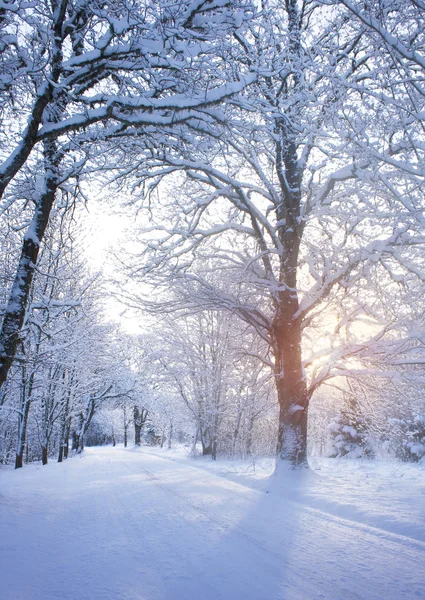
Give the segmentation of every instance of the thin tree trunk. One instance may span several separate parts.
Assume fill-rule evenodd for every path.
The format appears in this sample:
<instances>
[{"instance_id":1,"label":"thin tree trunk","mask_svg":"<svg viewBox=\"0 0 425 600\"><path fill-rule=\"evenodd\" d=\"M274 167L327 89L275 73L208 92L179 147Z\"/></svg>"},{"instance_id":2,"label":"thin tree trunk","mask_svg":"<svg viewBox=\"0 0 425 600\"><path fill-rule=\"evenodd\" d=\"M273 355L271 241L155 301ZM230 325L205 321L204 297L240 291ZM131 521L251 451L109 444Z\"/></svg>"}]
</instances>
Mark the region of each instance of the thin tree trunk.
<instances>
[{"instance_id":1,"label":"thin tree trunk","mask_svg":"<svg viewBox=\"0 0 425 600\"><path fill-rule=\"evenodd\" d=\"M174 423L170 422L169 432L168 439L168 449L171 449L172 445L173 429L173 424Z\"/></svg>"},{"instance_id":2,"label":"thin tree trunk","mask_svg":"<svg viewBox=\"0 0 425 600\"><path fill-rule=\"evenodd\" d=\"M62 416L59 443L59 451L58 462L62 462L63 458L66 458L65 453L65 449L68 445L69 429L67 426L69 419L69 414L70 392L68 392L66 402L64 408L64 412Z\"/></svg>"},{"instance_id":3,"label":"thin tree trunk","mask_svg":"<svg viewBox=\"0 0 425 600\"><path fill-rule=\"evenodd\" d=\"M211 454L212 460L216 460L217 456L217 441L218 440L214 439L211 446Z\"/></svg>"},{"instance_id":4,"label":"thin tree trunk","mask_svg":"<svg viewBox=\"0 0 425 600\"><path fill-rule=\"evenodd\" d=\"M231 449L232 458L235 456L236 452L236 446L239 435L241 421L242 415L242 410L240 406L238 406L238 410L235 427L233 431L232 440L232 451Z\"/></svg>"},{"instance_id":5,"label":"thin tree trunk","mask_svg":"<svg viewBox=\"0 0 425 600\"><path fill-rule=\"evenodd\" d=\"M192 446L191 451L191 453L194 457L196 454L196 450L199 434L200 429L198 427L193 438Z\"/></svg>"},{"instance_id":6,"label":"thin tree trunk","mask_svg":"<svg viewBox=\"0 0 425 600\"><path fill-rule=\"evenodd\" d=\"M124 447L127 448L128 442L128 428L129 424L127 420L127 409L125 405L123 405L123 418L124 424L123 422L124 428Z\"/></svg>"},{"instance_id":7,"label":"thin tree trunk","mask_svg":"<svg viewBox=\"0 0 425 600\"><path fill-rule=\"evenodd\" d=\"M63 450L64 454L64 459L67 459L69 455L69 440L71 429L72 420L69 416L67 422L66 426Z\"/></svg>"},{"instance_id":8,"label":"thin tree trunk","mask_svg":"<svg viewBox=\"0 0 425 600\"><path fill-rule=\"evenodd\" d=\"M77 443L77 447L76 449L77 453L82 453L84 449L84 440L85 424L85 420L84 413L80 411L79 416L79 431L77 437L78 442Z\"/></svg>"},{"instance_id":9,"label":"thin tree trunk","mask_svg":"<svg viewBox=\"0 0 425 600\"><path fill-rule=\"evenodd\" d=\"M246 442L246 453L247 457L251 457L252 455L253 432L253 428L255 420L255 416L252 416L249 421L247 437Z\"/></svg>"},{"instance_id":10,"label":"thin tree trunk","mask_svg":"<svg viewBox=\"0 0 425 600\"><path fill-rule=\"evenodd\" d=\"M27 435L27 430L29 413L31 402L31 397L26 398L23 408L23 413L19 418L18 441L15 463L15 469L23 467L23 457L25 449L27 445L26 441Z\"/></svg>"},{"instance_id":11,"label":"thin tree trunk","mask_svg":"<svg viewBox=\"0 0 425 600\"><path fill-rule=\"evenodd\" d=\"M79 424L78 443L78 447L77 452L81 454L84 449L85 435L90 425L92 419L95 413L96 407L96 401L100 399L93 396L90 396L89 401L85 408L84 412L81 412L79 416L80 423ZM112 386L111 384L103 395L108 393Z\"/></svg>"},{"instance_id":12,"label":"thin tree trunk","mask_svg":"<svg viewBox=\"0 0 425 600\"><path fill-rule=\"evenodd\" d=\"M218 447L219 427L219 410L220 408L219 401L216 406L216 412L214 422L214 426L212 444L212 451L211 455L213 460L216 460L217 456Z\"/></svg>"},{"instance_id":13,"label":"thin tree trunk","mask_svg":"<svg viewBox=\"0 0 425 600\"><path fill-rule=\"evenodd\" d=\"M135 445L140 446L141 444L141 435L142 429L146 421L148 413L148 410L144 408L140 409L136 404L133 409L133 413L135 432Z\"/></svg>"},{"instance_id":14,"label":"thin tree trunk","mask_svg":"<svg viewBox=\"0 0 425 600\"><path fill-rule=\"evenodd\" d=\"M1 388L0 389L0 408L6 401L6 385L5 385Z\"/></svg>"},{"instance_id":15,"label":"thin tree trunk","mask_svg":"<svg viewBox=\"0 0 425 600\"><path fill-rule=\"evenodd\" d=\"M64 448L68 445L69 429L69 410L73 384L74 380L74 369L72 369L70 377L68 383L68 388L66 394L66 398L63 410L61 421L59 444L59 449L58 462L62 462L65 453ZM65 382L66 370L64 370L63 378Z\"/></svg>"},{"instance_id":16,"label":"thin tree trunk","mask_svg":"<svg viewBox=\"0 0 425 600\"><path fill-rule=\"evenodd\" d=\"M59 443L59 447L58 462L62 462L65 457L65 460L68 456L69 446L69 432L70 426L68 414L63 420L61 424L61 430Z\"/></svg>"},{"instance_id":17,"label":"thin tree trunk","mask_svg":"<svg viewBox=\"0 0 425 600\"><path fill-rule=\"evenodd\" d=\"M28 382L26 380L24 366L22 370L21 407L21 410L18 421L18 441L15 462L15 469L23 467L23 457L27 444L26 444L28 421L30 408L32 399L32 395L35 373L35 366L34 364ZM39 330L36 345L35 356L37 356L40 343L41 335Z\"/></svg>"},{"instance_id":18,"label":"thin tree trunk","mask_svg":"<svg viewBox=\"0 0 425 600\"><path fill-rule=\"evenodd\" d=\"M64 375L62 369L58 364L56 366L49 369L49 384L42 398L42 421L41 425L42 433L42 459L43 465L48 463L48 450L50 446L50 441L54 426L55 418L55 412L59 404L55 400L56 392L59 378Z\"/></svg>"}]
</instances>

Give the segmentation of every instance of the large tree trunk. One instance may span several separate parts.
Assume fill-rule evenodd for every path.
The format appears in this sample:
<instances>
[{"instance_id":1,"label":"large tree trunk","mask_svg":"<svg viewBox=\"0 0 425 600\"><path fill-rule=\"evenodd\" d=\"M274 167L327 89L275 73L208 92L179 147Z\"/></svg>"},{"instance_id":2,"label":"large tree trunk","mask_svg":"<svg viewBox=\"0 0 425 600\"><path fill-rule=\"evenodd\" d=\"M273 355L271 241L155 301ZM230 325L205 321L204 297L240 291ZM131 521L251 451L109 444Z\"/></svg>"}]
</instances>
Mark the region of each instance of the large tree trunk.
<instances>
[{"instance_id":1,"label":"large tree trunk","mask_svg":"<svg viewBox=\"0 0 425 600\"><path fill-rule=\"evenodd\" d=\"M56 155L55 143L46 141L44 152L46 171L44 183L44 189L39 198L30 224L24 237L21 253L16 273L4 315L0 331L0 389L5 382L16 355L24 322L34 273L41 245L49 219L58 186L57 170L59 161Z\"/></svg>"},{"instance_id":2,"label":"large tree trunk","mask_svg":"<svg viewBox=\"0 0 425 600\"><path fill-rule=\"evenodd\" d=\"M212 454L212 445L210 441L206 442L202 439L201 438L202 450L202 455L205 456L211 456Z\"/></svg>"},{"instance_id":3,"label":"large tree trunk","mask_svg":"<svg viewBox=\"0 0 425 600\"><path fill-rule=\"evenodd\" d=\"M273 346L275 361L275 377L279 406L279 422L277 446L277 467L284 462L292 469L308 467L307 456L307 420L308 398L305 376L303 370L301 350L301 320L296 316L299 308L297 277L299 254L304 225L301 213L301 185L303 173L299 165L297 150L299 132L297 125L302 116L295 111L292 120L280 118L275 121L276 147L276 169L280 186L281 200L276 210L278 221L282 224L278 231L279 239L282 246L279 278L280 290L275 299L275 316L273 324ZM303 80L299 66L302 62L303 51L300 40L300 21L299 8L297 0L287 0L286 5L288 24L290 55L294 63L294 73L293 88L285 92L293 96L303 89Z\"/></svg>"},{"instance_id":4,"label":"large tree trunk","mask_svg":"<svg viewBox=\"0 0 425 600\"><path fill-rule=\"evenodd\" d=\"M134 426L135 428L135 445L140 446L141 444L141 435L142 425L138 424L135 422Z\"/></svg>"},{"instance_id":5,"label":"large tree trunk","mask_svg":"<svg viewBox=\"0 0 425 600\"><path fill-rule=\"evenodd\" d=\"M212 440L210 435L209 428L204 426L201 424L199 428L201 442L202 448L202 456L211 456L213 451L213 447Z\"/></svg>"},{"instance_id":6,"label":"large tree trunk","mask_svg":"<svg viewBox=\"0 0 425 600\"><path fill-rule=\"evenodd\" d=\"M301 329L299 321L293 318L298 304L294 294L286 305L292 318L279 321L275 327L276 350L275 365L275 377L279 407L279 422L277 446L277 462L284 461L293 469L308 467L307 454L307 427L308 397L305 377L303 371L301 351Z\"/></svg>"},{"instance_id":7,"label":"large tree trunk","mask_svg":"<svg viewBox=\"0 0 425 600\"><path fill-rule=\"evenodd\" d=\"M135 445L140 446L141 444L141 435L142 429L146 421L148 413L148 410L144 408L140 409L136 404L133 409L133 413L135 432Z\"/></svg>"},{"instance_id":8,"label":"large tree trunk","mask_svg":"<svg viewBox=\"0 0 425 600\"><path fill-rule=\"evenodd\" d=\"M71 450L73 451L77 451L79 447L79 436L75 430L72 433L72 443Z\"/></svg>"}]
</instances>

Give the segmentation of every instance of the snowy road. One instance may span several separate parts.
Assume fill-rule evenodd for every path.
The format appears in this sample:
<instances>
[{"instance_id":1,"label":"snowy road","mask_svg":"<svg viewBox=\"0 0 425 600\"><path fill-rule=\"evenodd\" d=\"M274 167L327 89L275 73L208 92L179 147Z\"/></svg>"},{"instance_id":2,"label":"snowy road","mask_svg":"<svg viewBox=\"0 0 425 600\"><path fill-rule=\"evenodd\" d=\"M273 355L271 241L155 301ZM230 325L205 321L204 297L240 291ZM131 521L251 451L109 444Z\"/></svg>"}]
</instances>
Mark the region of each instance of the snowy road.
<instances>
[{"instance_id":1,"label":"snowy road","mask_svg":"<svg viewBox=\"0 0 425 600\"><path fill-rule=\"evenodd\" d=\"M6 470L0 474L0 599L6 600L312 600L317 598L331 600L399 600L425 598L425 543L347 520L227 480L197 467L130 450L106 448L88 450L83 457L44 467L29 467L18 472Z\"/></svg>"}]
</instances>

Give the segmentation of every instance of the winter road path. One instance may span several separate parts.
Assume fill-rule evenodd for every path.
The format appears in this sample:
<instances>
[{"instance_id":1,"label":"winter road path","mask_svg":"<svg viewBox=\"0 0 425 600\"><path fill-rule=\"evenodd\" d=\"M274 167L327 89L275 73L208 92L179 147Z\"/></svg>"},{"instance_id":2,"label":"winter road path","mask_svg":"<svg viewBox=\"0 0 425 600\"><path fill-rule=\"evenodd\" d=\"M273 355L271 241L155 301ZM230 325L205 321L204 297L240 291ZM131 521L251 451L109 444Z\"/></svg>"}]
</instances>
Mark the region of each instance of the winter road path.
<instances>
[{"instance_id":1,"label":"winter road path","mask_svg":"<svg viewBox=\"0 0 425 600\"><path fill-rule=\"evenodd\" d=\"M425 544L327 514L277 496L256 491L190 465L170 461L150 454L115 448L97 448L64 463L0 473L0 599L5 600L393 600L425 599Z\"/></svg>"}]
</instances>

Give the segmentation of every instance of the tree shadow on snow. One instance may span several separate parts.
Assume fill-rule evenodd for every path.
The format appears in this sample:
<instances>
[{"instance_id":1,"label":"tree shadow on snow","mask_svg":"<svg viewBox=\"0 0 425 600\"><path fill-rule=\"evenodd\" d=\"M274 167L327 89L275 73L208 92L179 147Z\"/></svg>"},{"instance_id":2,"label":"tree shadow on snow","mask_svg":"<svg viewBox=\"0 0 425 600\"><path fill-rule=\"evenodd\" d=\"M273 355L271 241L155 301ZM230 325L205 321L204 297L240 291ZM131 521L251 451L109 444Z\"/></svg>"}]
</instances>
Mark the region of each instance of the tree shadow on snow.
<instances>
[{"instance_id":1,"label":"tree shadow on snow","mask_svg":"<svg viewBox=\"0 0 425 600\"><path fill-rule=\"evenodd\" d=\"M186 542L171 574L165 573L164 599L175 600L211 600L219 598L223 600L303 600L322 597L314 582L320 577L311 563L307 567L303 541L311 528L308 518L299 509L299 500L310 483L309 478L300 475L287 479L273 476L268 479L264 490L256 491L234 484L229 484L237 494L228 493L225 505L214 504L214 489L205 490L205 494L212 494L211 503L213 510L208 509L205 498L201 509L190 512L184 517L188 528ZM192 528L199 529L199 538L194 544Z\"/></svg>"}]
</instances>

